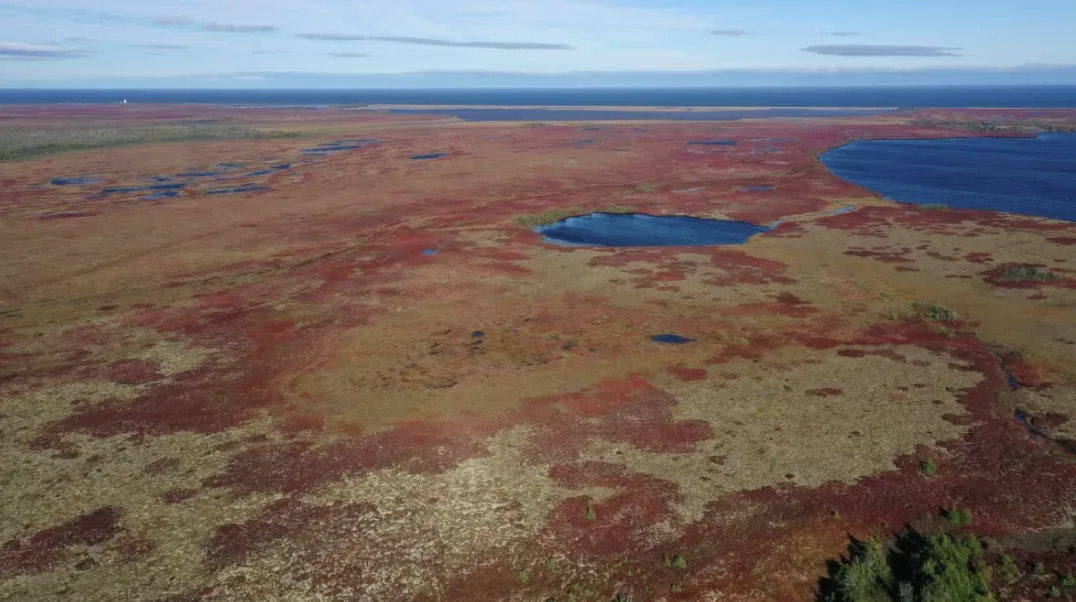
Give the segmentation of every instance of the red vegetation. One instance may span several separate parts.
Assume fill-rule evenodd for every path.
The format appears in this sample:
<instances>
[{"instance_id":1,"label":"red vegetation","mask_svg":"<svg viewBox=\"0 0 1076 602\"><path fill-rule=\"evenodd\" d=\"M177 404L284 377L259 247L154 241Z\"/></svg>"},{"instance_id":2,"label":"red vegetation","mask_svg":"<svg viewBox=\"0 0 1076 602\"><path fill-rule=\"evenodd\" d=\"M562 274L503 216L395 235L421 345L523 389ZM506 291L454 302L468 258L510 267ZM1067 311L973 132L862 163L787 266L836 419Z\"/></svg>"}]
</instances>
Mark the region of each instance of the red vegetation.
<instances>
[{"instance_id":1,"label":"red vegetation","mask_svg":"<svg viewBox=\"0 0 1076 602\"><path fill-rule=\"evenodd\" d=\"M0 549L0 578L6 579L19 574L32 574L49 570L63 559L68 549L74 546L92 546L108 541L119 532L120 510L113 507L106 507L72 519L65 523L39 531L24 541L16 539L6 541Z\"/></svg>"}]
</instances>

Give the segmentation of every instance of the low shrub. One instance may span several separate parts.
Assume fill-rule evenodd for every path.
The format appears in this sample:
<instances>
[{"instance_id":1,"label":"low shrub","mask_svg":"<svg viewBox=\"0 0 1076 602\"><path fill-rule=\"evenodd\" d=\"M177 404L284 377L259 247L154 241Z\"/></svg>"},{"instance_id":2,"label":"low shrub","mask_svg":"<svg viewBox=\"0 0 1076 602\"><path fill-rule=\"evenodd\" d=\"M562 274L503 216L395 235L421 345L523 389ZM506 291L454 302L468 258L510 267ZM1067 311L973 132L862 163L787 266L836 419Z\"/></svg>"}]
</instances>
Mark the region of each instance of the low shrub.
<instances>
[{"instance_id":1,"label":"low shrub","mask_svg":"<svg viewBox=\"0 0 1076 602\"><path fill-rule=\"evenodd\" d=\"M934 321L958 321L958 314L954 311L946 307L936 303L925 303L917 302L912 305L912 310L914 314L924 319Z\"/></svg>"}]
</instances>

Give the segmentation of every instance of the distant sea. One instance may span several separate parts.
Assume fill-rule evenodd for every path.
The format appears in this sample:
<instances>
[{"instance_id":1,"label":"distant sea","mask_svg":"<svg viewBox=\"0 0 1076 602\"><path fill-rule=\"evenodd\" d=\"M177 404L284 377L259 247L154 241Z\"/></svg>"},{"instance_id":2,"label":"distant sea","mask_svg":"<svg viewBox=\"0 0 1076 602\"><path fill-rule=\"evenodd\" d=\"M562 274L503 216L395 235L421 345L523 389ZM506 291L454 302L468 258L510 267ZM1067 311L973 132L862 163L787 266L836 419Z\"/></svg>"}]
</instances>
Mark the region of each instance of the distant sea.
<instances>
[{"instance_id":1,"label":"distant sea","mask_svg":"<svg viewBox=\"0 0 1076 602\"><path fill-rule=\"evenodd\" d=\"M126 99L128 103L181 103L309 107L365 104L433 105L573 106L743 107L888 107L911 108L935 107L1034 108L1076 108L1076 86L951 86L947 87L813 87L702 88L648 89L424 89L240 90L104 90L14 89L0 90L0 104L82 104L115 103Z\"/></svg>"}]
</instances>

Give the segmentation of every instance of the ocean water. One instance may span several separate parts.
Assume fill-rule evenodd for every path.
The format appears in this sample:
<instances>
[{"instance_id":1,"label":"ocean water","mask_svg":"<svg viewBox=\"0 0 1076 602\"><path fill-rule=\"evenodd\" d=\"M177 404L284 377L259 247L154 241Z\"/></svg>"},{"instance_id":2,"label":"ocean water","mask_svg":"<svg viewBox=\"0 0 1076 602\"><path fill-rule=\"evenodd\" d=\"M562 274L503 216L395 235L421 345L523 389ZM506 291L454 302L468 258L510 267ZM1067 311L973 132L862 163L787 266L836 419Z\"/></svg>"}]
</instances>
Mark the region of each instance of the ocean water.
<instances>
[{"instance_id":1,"label":"ocean water","mask_svg":"<svg viewBox=\"0 0 1076 602\"><path fill-rule=\"evenodd\" d=\"M912 86L904 87L748 87L648 89L605 88L595 89L389 89L196 90L48 90L14 89L0 90L0 104L116 103L126 99L130 103L196 103L303 107L312 109L340 104L555 106L761 107L971 107L1076 108L1076 86Z\"/></svg>"},{"instance_id":2,"label":"ocean water","mask_svg":"<svg viewBox=\"0 0 1076 602\"><path fill-rule=\"evenodd\" d=\"M1043 134L1035 138L975 138L936 140L861 140L830 150L821 158L833 173L845 180L881 194L890 200L920 204L943 204L956 208L992 210L1072 221L1076 221L1076 134Z\"/></svg>"}]
</instances>

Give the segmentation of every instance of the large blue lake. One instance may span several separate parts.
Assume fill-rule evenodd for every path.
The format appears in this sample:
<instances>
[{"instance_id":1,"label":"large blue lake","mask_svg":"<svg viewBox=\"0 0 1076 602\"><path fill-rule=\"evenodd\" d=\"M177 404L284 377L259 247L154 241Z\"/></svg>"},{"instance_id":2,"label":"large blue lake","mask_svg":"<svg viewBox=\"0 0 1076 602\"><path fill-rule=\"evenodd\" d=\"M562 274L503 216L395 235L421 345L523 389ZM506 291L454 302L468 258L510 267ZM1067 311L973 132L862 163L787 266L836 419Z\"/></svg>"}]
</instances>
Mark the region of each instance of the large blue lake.
<instances>
[{"instance_id":1,"label":"large blue lake","mask_svg":"<svg viewBox=\"0 0 1076 602\"><path fill-rule=\"evenodd\" d=\"M623 247L646 246L695 246L743 244L753 235L765 232L770 228L739 221L706 219L687 216L655 216L644 214L626 214L595 213L587 215L567 218L550 225L537 227L536 231L544 235L546 242L571 246L608 246Z\"/></svg>"},{"instance_id":2,"label":"large blue lake","mask_svg":"<svg viewBox=\"0 0 1076 602\"><path fill-rule=\"evenodd\" d=\"M989 210L1076 221L1076 134L1043 134L1036 138L976 138L933 140L862 140L828 151L821 158L832 172L843 179L881 194L890 200L920 204L943 204L956 208Z\"/></svg>"}]
</instances>

